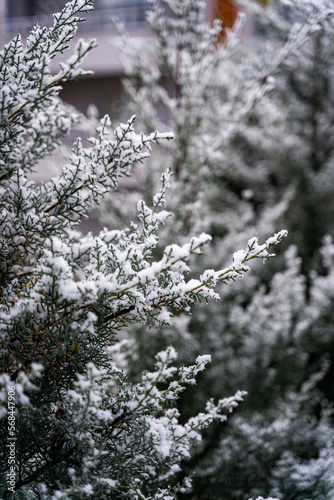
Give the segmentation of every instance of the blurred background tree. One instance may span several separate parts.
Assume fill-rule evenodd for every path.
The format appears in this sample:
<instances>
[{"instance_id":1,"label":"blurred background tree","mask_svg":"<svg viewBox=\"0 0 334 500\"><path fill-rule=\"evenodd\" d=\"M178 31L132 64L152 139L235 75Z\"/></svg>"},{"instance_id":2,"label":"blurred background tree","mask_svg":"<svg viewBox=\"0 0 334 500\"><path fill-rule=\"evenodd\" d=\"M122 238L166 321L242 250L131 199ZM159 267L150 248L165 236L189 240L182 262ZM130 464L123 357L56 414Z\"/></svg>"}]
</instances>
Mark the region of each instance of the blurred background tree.
<instances>
[{"instance_id":1,"label":"blurred background tree","mask_svg":"<svg viewBox=\"0 0 334 500\"><path fill-rule=\"evenodd\" d=\"M152 354L171 342L180 352L179 363L186 362L197 353L212 353L213 364L200 378L194 393L179 402L184 415L193 415L208 397L221 397L236 389L248 390L247 400L226 425L219 424L209 432L185 470L197 469L193 492L181 497L196 499L232 499L267 494L286 499L329 499L334 492L333 423L332 404L334 399L332 362L334 357L333 296L333 178L334 78L333 9L330 1L283 1L264 8L254 2L239 2L240 13L232 29L225 28L223 38L219 21L209 27L205 15L205 3L198 0L172 0L162 3L152 0L148 20L157 38L149 47L138 40L130 41L124 33L121 51L127 75L124 85L132 107L146 131L172 129L177 136L173 144L168 143L160 156L156 154L140 183L141 195L148 199L155 190L162 169L170 164L175 174L169 206L175 214L172 222L167 225L162 240L166 244L177 234L183 239L203 229L214 236L214 245L202 264L207 267L224 266L231 248L246 242L251 234L262 236L283 226L289 229L289 241L272 268L260 266L250 280L220 290L221 303L197 308L192 318L177 312L174 325L147 337L140 328L133 329L134 349L130 355L134 381L143 366L149 366ZM107 215L116 209L120 219L128 212L121 197L113 197L102 207L99 217L109 224L118 224ZM257 36L247 37L242 12L246 8Z\"/></svg>"}]
</instances>

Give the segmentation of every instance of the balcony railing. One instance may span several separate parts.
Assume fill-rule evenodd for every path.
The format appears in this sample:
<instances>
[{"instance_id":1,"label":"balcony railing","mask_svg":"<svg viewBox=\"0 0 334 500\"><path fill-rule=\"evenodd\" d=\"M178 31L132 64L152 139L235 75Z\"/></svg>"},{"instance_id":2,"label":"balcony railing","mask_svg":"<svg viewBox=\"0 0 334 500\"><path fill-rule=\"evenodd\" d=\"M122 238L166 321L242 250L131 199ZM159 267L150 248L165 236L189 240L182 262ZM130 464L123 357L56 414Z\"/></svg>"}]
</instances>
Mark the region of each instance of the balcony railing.
<instances>
[{"instance_id":1,"label":"balcony railing","mask_svg":"<svg viewBox=\"0 0 334 500\"><path fill-rule=\"evenodd\" d=\"M145 26L146 18L145 14L148 8L148 4L146 0L120 0L109 2L101 0L100 3L96 1L96 7L94 11L90 12L85 15L86 22L81 24L81 30L92 30L104 28L112 28L111 17L117 18L129 28ZM36 21L41 25L49 26L52 22L52 13L47 11L47 9L43 10L39 9L34 15L20 15L19 8L14 15L5 15L1 23L1 30L4 35L15 34L19 32L25 34L30 30Z\"/></svg>"}]
</instances>

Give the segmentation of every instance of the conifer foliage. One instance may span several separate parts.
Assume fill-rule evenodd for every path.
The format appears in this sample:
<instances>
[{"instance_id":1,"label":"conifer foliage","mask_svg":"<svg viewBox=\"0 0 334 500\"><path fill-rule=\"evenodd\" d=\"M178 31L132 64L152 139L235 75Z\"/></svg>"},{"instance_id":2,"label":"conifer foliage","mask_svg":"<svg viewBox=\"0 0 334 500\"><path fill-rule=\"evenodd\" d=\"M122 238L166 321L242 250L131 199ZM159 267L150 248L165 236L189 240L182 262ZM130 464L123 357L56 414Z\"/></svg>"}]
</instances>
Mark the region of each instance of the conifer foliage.
<instances>
[{"instance_id":1,"label":"conifer foliage","mask_svg":"<svg viewBox=\"0 0 334 500\"><path fill-rule=\"evenodd\" d=\"M172 132L137 134L134 130L134 117L113 131L108 115L101 119L94 136L85 141L77 139L66 164L61 167L59 175L40 185L29 180L29 174L40 160L53 151L69 131L75 119L58 97L62 82L84 75L79 63L96 42L79 41L72 56L53 74L50 69L51 60L66 50L84 13L92 9L92 0L71 0L55 18L52 28L34 27L24 44L19 35L5 46L0 55L1 157L0 193L1 297L0 313L1 369L0 454L1 498L39 499L174 499L178 490L185 491L190 483L187 477L178 485L174 478L183 459L189 457L192 444L201 439L201 431L215 419L222 423L244 397L244 392L216 401L210 400L200 413L180 423L180 415L174 405L185 386L194 384L197 376L210 360L210 355L200 354L190 366L175 367L176 353L172 346L156 354L153 370L143 372L137 382L130 383L117 334L131 323L143 323L147 330L171 323L175 309L187 310L203 299L219 299L214 289L218 281L225 283L243 276L250 260L271 258L268 249L286 236L283 230L260 245L255 237L250 239L245 250L235 252L230 266L217 270L207 270L197 279L187 279L189 257L198 255L211 237L203 233L180 245L170 244L163 249L160 258L154 259L153 252L158 242L158 230L170 215L165 208L170 172L162 173L161 185L150 206L143 201L138 202L136 220L123 229L102 231L97 237L82 235L74 228L93 203L99 201L105 193L117 189L119 178L131 175L132 165L146 161L153 144L173 139Z\"/></svg>"},{"instance_id":2,"label":"conifer foliage","mask_svg":"<svg viewBox=\"0 0 334 500\"><path fill-rule=\"evenodd\" d=\"M179 352L178 362L186 363L200 352L210 352L213 359L190 397L186 396L178 402L183 415L194 415L207 398L244 389L248 396L226 426L216 423L206 431L204 439L184 466L184 471L196 471L191 491L179 496L185 500L226 500L271 495L280 499L315 500L333 498L334 485L333 422L333 373L334 347L333 324L334 284L333 265L333 166L334 96L333 47L334 17L333 2L329 0L280 0L263 9L255 0L238 1L247 11L256 34L237 36L242 23L241 17L233 30L226 32L223 44L218 43L219 24L208 25L205 15L205 3L200 0L150 0L149 24L155 34L155 42L138 52L138 41L131 47L126 38L121 48L127 72L125 87L135 112L148 133L154 122L159 130L169 127L176 131L176 140L162 145L164 157L153 156L142 186L144 196L148 196L167 157L175 171L171 200L175 221L174 228L165 226L161 240L168 244L176 233L193 235L200 229L212 233L213 241L203 261L192 266L194 272L202 265L222 267L230 248L248 240L251 234L265 235L266 231L275 232L281 225L288 227L290 247L270 266L258 266L250 279L220 289L222 302L196 306L190 319L180 312L170 327L164 328L147 343L147 333L136 326L133 330L135 348L129 354L130 359L148 362L151 355L172 342ZM132 363L134 380L138 364Z\"/></svg>"}]
</instances>

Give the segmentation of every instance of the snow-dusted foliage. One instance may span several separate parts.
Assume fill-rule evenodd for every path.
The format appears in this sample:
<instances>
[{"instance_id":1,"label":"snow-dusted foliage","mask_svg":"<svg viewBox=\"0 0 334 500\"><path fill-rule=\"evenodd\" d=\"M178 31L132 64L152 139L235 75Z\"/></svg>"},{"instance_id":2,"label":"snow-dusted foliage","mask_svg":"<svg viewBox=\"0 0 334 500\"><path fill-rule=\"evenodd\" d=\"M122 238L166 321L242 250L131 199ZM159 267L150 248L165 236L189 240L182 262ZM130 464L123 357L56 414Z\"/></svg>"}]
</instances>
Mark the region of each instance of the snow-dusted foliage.
<instances>
[{"instance_id":1,"label":"snow-dusted foliage","mask_svg":"<svg viewBox=\"0 0 334 500\"><path fill-rule=\"evenodd\" d=\"M52 29L35 26L25 43L18 35L0 54L1 88L0 212L1 276L0 330L0 382L1 498L42 499L172 499L191 485L188 476L178 480L183 461L190 458L193 444L202 440L202 431L215 421L223 423L244 398L245 393L237 390L234 396L209 400L197 414L181 419L175 403L187 385L193 385L210 360L210 355L198 354L194 363L177 367L175 348L167 347L156 354L152 367L142 371L134 383L129 377L124 351L133 349L132 340L119 342L117 336L131 324L144 324L146 331L171 323L174 314L204 300L219 298L214 290L215 284L237 280L249 270L248 263L254 259L270 259L269 249L287 235L283 230L262 244L252 237L243 251L234 252L231 265L203 272L198 279L188 279L189 258L198 255L211 237L203 233L179 245L172 243L163 248L159 258L154 258L159 226L164 225L171 214L165 210L166 190L169 184L170 170L162 175L160 187L151 204L138 201L136 220L117 230L104 230L97 236L83 236L74 228L92 205L117 186L120 178L131 174L132 166L149 158L152 144L173 139L173 134L166 132L134 133L134 118L112 130L108 115L102 119L93 136L85 142L78 138L67 161L50 181L37 185L26 177L39 160L50 154L69 130L75 117L69 116L58 96L61 82L81 76L80 61L95 43L79 41L73 54L54 75L49 68L51 60L66 49L75 32L81 15L92 8L92 0L73 0L55 17Z\"/></svg>"},{"instance_id":2,"label":"snow-dusted foliage","mask_svg":"<svg viewBox=\"0 0 334 500\"><path fill-rule=\"evenodd\" d=\"M148 20L155 37L148 45L145 40L130 37L123 33L118 43L127 75L124 84L132 109L147 133L172 128L175 134L175 141L162 146L162 158L144 172L143 193L149 200L153 195L159 182L162 160L168 155L174 172L172 192L168 203L174 215L173 226L168 228L166 238L173 238L173 234L192 235L202 231L220 235L233 232L249 231L245 242L252 236L256 224L255 234L266 234L273 226L278 215L263 205L262 210L262 226L257 219L254 204L250 202L253 186L265 183L266 179L260 167L246 169L232 149L226 147L237 141L239 128L244 125L255 105L272 90L277 69L291 52L308 38L311 28L298 27L285 43L267 58L245 55L240 50L238 37L243 29L245 18L241 13L233 30L227 33L225 45L218 43L222 24L216 20L211 28L206 21L206 2L197 0L160 1L152 0ZM109 197L105 209L105 219L110 221L110 207L122 208L122 198ZM285 197L282 201L283 211Z\"/></svg>"},{"instance_id":3,"label":"snow-dusted foliage","mask_svg":"<svg viewBox=\"0 0 334 500\"><path fill-rule=\"evenodd\" d=\"M258 10L254 2L248 2L248 7L253 14L254 24L264 37L274 38L274 44L271 50L266 49L260 53L260 58L273 59L277 45L281 46L289 37L289 33L308 29L308 35L300 48L291 52L282 65L281 69L275 76L273 92L253 109L248 121L241 125L238 132L240 146L244 145L239 157L242 163L250 155L257 166L262 164L262 180L271 177L263 196L258 188L253 190L257 203L261 203L266 196L270 196L276 201L281 198L288 185L292 187L293 193L286 219L294 242L298 245L299 252L303 259L303 268L310 270L315 266L314 257L326 232L333 233L333 199L332 195L334 150L331 139L334 131L334 79L332 62L334 55L332 36L334 25L334 11L332 2L311 0L306 2L300 1L293 2L283 1L278 9ZM264 184L257 176L257 182ZM260 127L261 135L257 133ZM268 160L264 166L264 159Z\"/></svg>"},{"instance_id":4,"label":"snow-dusted foliage","mask_svg":"<svg viewBox=\"0 0 334 500\"><path fill-rule=\"evenodd\" d=\"M224 268L231 249L249 240L252 234L263 235L288 226L291 244L271 266L257 266L250 279L220 288L221 301L197 306L190 318L178 310L170 326L148 336L144 329L133 328L134 342L128 360L135 381L140 363L148 363L152 354L172 343L179 352L179 363L186 363L202 352L212 353L212 363L199 379L195 390L179 402L181 413L190 417L206 404L207 399L243 389L249 392L246 400L226 427L219 420L206 430L204 439L178 476L179 480L195 469L193 490L179 496L183 499L234 499L270 495L277 498L318 499L332 498L334 473L332 448L334 395L332 386L334 353L333 317L334 289L333 261L334 165L333 135L334 131L333 6L331 1L304 0L272 2L277 5L264 9L255 1L239 1L252 19L254 37L238 36L244 20L240 17L234 30L226 34L224 45L218 42L219 24L206 25L203 3L198 0L152 2L149 22L155 34L154 42L138 51L139 40L120 44L128 75L125 86L135 111L147 134L156 128L176 131L176 140L162 145L164 155L151 157L152 167L144 173L142 192L149 199L157 188L157 180L167 158L175 172L172 182L171 205L174 214L173 226L167 222L161 233L164 245L173 240L174 232L192 236L203 229L213 235L213 241L199 266ZM108 220L108 210L119 202L110 198L100 212L103 219Z\"/></svg>"}]
</instances>

